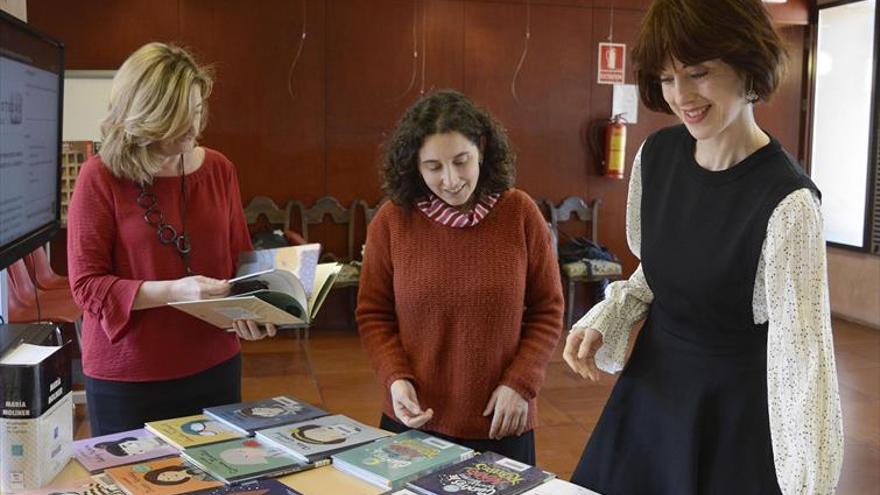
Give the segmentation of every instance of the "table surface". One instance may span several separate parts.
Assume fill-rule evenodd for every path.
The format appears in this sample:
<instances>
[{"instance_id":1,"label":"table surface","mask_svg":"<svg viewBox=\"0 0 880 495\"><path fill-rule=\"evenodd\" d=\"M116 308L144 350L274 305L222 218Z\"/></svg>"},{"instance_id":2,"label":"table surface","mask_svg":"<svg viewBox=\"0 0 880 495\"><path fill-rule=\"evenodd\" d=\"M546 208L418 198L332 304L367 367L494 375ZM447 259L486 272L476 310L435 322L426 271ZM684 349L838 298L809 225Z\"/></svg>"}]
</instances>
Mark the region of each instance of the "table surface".
<instances>
[{"instance_id":1,"label":"table surface","mask_svg":"<svg viewBox=\"0 0 880 495\"><path fill-rule=\"evenodd\" d=\"M387 491L336 470L332 465L329 465L277 478L283 483L306 495L377 495ZM72 458L67 465L46 488L51 487L61 487L89 477L89 473L80 464L76 459Z\"/></svg>"}]
</instances>

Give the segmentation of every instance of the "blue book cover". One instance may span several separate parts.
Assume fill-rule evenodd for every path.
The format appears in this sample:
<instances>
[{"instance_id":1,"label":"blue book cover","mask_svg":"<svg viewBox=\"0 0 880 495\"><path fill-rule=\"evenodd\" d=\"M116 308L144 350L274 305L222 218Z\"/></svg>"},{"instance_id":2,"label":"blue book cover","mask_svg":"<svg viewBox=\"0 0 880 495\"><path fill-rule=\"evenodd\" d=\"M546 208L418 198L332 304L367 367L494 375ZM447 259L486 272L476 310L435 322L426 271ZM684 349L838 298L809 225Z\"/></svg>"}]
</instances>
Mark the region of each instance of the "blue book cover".
<instances>
[{"instance_id":1,"label":"blue book cover","mask_svg":"<svg viewBox=\"0 0 880 495\"><path fill-rule=\"evenodd\" d=\"M327 412L309 404L288 396L278 396L257 401L245 402L208 408L204 410L204 414L217 420L245 434L250 435L256 430L269 428L303 421L327 415Z\"/></svg>"},{"instance_id":2,"label":"blue book cover","mask_svg":"<svg viewBox=\"0 0 880 495\"><path fill-rule=\"evenodd\" d=\"M518 495L545 482L551 475L538 468L524 464L492 452L486 452L479 455L408 483L408 488L422 494L472 493L483 495Z\"/></svg>"}]
</instances>

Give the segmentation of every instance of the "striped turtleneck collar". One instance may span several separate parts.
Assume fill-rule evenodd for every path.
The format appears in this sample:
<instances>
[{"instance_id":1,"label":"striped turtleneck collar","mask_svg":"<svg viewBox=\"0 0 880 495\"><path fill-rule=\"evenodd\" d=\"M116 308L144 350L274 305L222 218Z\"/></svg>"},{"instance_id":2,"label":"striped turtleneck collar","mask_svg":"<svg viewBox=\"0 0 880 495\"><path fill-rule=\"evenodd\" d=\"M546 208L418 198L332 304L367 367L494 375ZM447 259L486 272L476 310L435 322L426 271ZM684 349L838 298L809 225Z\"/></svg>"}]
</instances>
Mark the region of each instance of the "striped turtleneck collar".
<instances>
[{"instance_id":1,"label":"striped turtleneck collar","mask_svg":"<svg viewBox=\"0 0 880 495\"><path fill-rule=\"evenodd\" d=\"M475 226L483 219L487 216L490 211L498 201L500 194L496 193L484 196L474 204L474 206L470 211L462 212L446 203L433 194L430 196L417 202L416 205L417 209L430 219L440 224L451 227L458 228L463 228Z\"/></svg>"}]
</instances>

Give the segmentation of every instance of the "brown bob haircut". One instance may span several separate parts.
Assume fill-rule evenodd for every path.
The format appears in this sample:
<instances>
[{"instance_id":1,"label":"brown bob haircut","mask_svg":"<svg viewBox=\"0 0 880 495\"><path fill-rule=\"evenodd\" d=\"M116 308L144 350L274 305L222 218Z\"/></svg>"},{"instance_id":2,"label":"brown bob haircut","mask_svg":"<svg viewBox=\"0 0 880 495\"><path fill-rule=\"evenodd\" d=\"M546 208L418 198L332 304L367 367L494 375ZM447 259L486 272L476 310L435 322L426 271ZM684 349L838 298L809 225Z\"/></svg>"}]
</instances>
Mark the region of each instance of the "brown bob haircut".
<instances>
[{"instance_id":1,"label":"brown bob haircut","mask_svg":"<svg viewBox=\"0 0 880 495\"><path fill-rule=\"evenodd\" d=\"M472 198L479 198L485 195L502 192L512 187L515 177L515 155L510 147L505 129L484 109L476 105L461 93L453 90L442 90L425 95L408 108L397 124L389 140L385 143L384 155L380 168L380 178L383 191L396 204L406 209L411 208L418 199L428 196L430 192L421 175L419 168L419 152L426 138L432 135L458 131L481 150L480 174Z\"/></svg>"},{"instance_id":2,"label":"brown bob haircut","mask_svg":"<svg viewBox=\"0 0 880 495\"><path fill-rule=\"evenodd\" d=\"M784 77L788 60L783 41L773 26L769 14L760 0L654 0L644 17L633 52L633 57L640 94L643 103L651 110L672 113L663 97L659 77L667 61L674 59L686 65L693 65L718 58L735 69L745 82L745 88L754 90L760 100L767 102Z\"/></svg>"}]
</instances>

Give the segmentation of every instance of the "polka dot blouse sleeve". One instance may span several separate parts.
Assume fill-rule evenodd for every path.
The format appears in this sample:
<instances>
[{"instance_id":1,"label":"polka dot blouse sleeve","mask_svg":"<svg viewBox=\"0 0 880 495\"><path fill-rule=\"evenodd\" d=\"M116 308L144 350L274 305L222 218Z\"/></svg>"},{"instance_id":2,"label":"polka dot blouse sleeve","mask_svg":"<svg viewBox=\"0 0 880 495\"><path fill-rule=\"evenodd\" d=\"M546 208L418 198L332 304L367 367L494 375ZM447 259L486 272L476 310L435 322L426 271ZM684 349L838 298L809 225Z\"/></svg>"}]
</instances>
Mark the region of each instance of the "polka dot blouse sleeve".
<instances>
[{"instance_id":1,"label":"polka dot blouse sleeve","mask_svg":"<svg viewBox=\"0 0 880 495\"><path fill-rule=\"evenodd\" d=\"M769 419L777 478L783 494L830 494L834 492L840 473L843 451L842 421L833 347L826 270L826 250L818 201L807 188L790 193L775 209L769 222L756 284L754 311L756 323L768 321L767 374Z\"/></svg>"},{"instance_id":2,"label":"polka dot blouse sleeve","mask_svg":"<svg viewBox=\"0 0 880 495\"><path fill-rule=\"evenodd\" d=\"M603 334L603 346L596 352L595 360L598 368L609 373L617 373L624 367L629 335L634 324L644 318L653 299L653 294L644 276L641 264L628 279L609 284L605 292L605 299L597 304L572 327L574 328L592 328ZM641 173L641 146L633 161L627 200L626 230L629 247L636 256L640 258L641 234L641 198L642 194Z\"/></svg>"}]
</instances>

